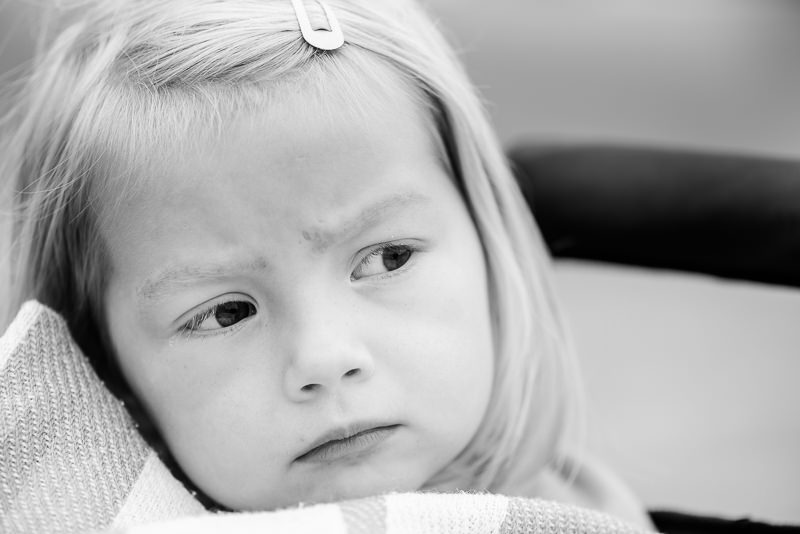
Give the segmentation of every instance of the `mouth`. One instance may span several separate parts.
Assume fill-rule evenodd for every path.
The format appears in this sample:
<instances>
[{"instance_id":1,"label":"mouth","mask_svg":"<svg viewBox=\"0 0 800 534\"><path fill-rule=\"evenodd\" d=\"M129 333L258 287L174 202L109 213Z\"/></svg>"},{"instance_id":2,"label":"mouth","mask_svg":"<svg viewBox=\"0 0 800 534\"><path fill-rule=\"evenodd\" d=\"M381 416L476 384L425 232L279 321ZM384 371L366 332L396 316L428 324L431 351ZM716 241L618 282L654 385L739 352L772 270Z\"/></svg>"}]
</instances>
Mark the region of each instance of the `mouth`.
<instances>
[{"instance_id":1,"label":"mouth","mask_svg":"<svg viewBox=\"0 0 800 534\"><path fill-rule=\"evenodd\" d=\"M296 458L294 462L307 463L326 463L344 459L357 459L369 454L395 433L400 426L398 423L388 425L360 425L356 427L344 428L339 428L325 434L315 441L310 448Z\"/></svg>"}]
</instances>

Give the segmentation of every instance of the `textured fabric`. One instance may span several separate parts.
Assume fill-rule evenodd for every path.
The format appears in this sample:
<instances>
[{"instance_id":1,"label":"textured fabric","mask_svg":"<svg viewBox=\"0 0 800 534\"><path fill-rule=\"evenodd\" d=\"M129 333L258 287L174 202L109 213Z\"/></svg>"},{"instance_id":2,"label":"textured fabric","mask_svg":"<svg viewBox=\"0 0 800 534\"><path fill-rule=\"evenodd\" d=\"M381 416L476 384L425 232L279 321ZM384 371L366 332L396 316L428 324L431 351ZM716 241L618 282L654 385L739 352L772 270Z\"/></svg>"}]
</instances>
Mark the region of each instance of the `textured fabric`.
<instances>
[{"instance_id":1,"label":"textured fabric","mask_svg":"<svg viewBox=\"0 0 800 534\"><path fill-rule=\"evenodd\" d=\"M551 501L536 501L532 504L530 499L520 498L512 498L509 503L509 508L500 530L501 534L510 534L523 532L533 534L546 534L556 532L574 533L605 532L630 532L634 530L624 522L616 517L573 506L569 506Z\"/></svg>"},{"instance_id":2,"label":"textured fabric","mask_svg":"<svg viewBox=\"0 0 800 534\"><path fill-rule=\"evenodd\" d=\"M169 473L142 439L124 408L106 389L71 339L64 321L54 312L34 301L24 305L0 342L0 531L7 533L45 532L82 532L203 512L202 508Z\"/></svg>"},{"instance_id":3,"label":"textured fabric","mask_svg":"<svg viewBox=\"0 0 800 534\"><path fill-rule=\"evenodd\" d=\"M126 531L135 534L195 534L224 532L228 534L267 532L271 534L326 533L359 534L363 532L378 534L489 534L631 534L645 531L608 515L550 501L522 498L512 498L491 494L468 494L401 493L330 504L325 504L266 513L243 513L187 518L135 527Z\"/></svg>"},{"instance_id":4,"label":"textured fabric","mask_svg":"<svg viewBox=\"0 0 800 534\"><path fill-rule=\"evenodd\" d=\"M385 533L387 529L386 522L387 509L386 508L386 500L382 498L376 498L359 501L350 501L341 503L341 510L344 522L347 528L348 534L378 534Z\"/></svg>"}]
</instances>

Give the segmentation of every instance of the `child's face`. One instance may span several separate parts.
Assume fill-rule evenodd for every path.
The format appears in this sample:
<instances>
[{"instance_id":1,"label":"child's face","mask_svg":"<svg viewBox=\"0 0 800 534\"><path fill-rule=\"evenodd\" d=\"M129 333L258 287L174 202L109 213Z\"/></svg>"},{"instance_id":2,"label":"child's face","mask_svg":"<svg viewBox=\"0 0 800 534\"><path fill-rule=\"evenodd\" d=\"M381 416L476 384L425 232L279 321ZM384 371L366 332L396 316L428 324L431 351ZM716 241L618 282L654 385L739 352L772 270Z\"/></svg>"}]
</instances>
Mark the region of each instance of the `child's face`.
<instances>
[{"instance_id":1,"label":"child's face","mask_svg":"<svg viewBox=\"0 0 800 534\"><path fill-rule=\"evenodd\" d=\"M417 109L401 94L368 97L369 120L346 110L326 108L295 88L286 90L268 111L225 122L223 135L215 142L200 142L167 161L119 211L104 232L111 249L112 272L106 299L108 327L123 372L156 421L171 451L194 483L219 502L235 509L267 509L299 503L356 497L392 490L416 490L457 455L473 437L487 407L493 374L493 356L485 263L479 238L459 193L444 169Z\"/></svg>"}]
</instances>

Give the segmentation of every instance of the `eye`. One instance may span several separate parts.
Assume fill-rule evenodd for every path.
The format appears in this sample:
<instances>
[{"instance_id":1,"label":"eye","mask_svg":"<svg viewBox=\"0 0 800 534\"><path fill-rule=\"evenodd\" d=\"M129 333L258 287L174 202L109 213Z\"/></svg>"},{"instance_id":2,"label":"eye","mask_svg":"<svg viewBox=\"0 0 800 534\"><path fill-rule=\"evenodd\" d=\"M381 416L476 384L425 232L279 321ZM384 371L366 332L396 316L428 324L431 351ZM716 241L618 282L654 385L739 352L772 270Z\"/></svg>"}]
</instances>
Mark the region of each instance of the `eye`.
<instances>
[{"instance_id":1,"label":"eye","mask_svg":"<svg viewBox=\"0 0 800 534\"><path fill-rule=\"evenodd\" d=\"M256 314L257 312L254 304L248 301L237 300L233 300L216 304L194 316L182 326L181 330L185 332L207 332L224 329L228 328Z\"/></svg>"},{"instance_id":2,"label":"eye","mask_svg":"<svg viewBox=\"0 0 800 534\"><path fill-rule=\"evenodd\" d=\"M383 245L366 255L354 270L351 276L351 280L356 280L366 277L374 276L397 270L404 266L416 251L413 246L401 244Z\"/></svg>"}]
</instances>

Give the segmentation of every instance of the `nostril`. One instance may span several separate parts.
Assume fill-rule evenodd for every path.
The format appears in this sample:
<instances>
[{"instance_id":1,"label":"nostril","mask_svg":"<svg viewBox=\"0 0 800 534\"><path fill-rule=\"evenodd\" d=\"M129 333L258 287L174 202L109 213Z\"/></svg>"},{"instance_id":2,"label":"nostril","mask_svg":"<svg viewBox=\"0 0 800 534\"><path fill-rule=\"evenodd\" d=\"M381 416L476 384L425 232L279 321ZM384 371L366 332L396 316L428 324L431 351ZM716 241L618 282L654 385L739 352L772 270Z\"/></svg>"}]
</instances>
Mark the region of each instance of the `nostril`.
<instances>
[{"instance_id":1,"label":"nostril","mask_svg":"<svg viewBox=\"0 0 800 534\"><path fill-rule=\"evenodd\" d=\"M314 393L320 391L323 387L323 385L319 383L309 383L300 387L300 391L304 393ZM343 374L342 378L350 377L354 377L359 375L363 372L361 368L353 368Z\"/></svg>"}]
</instances>

